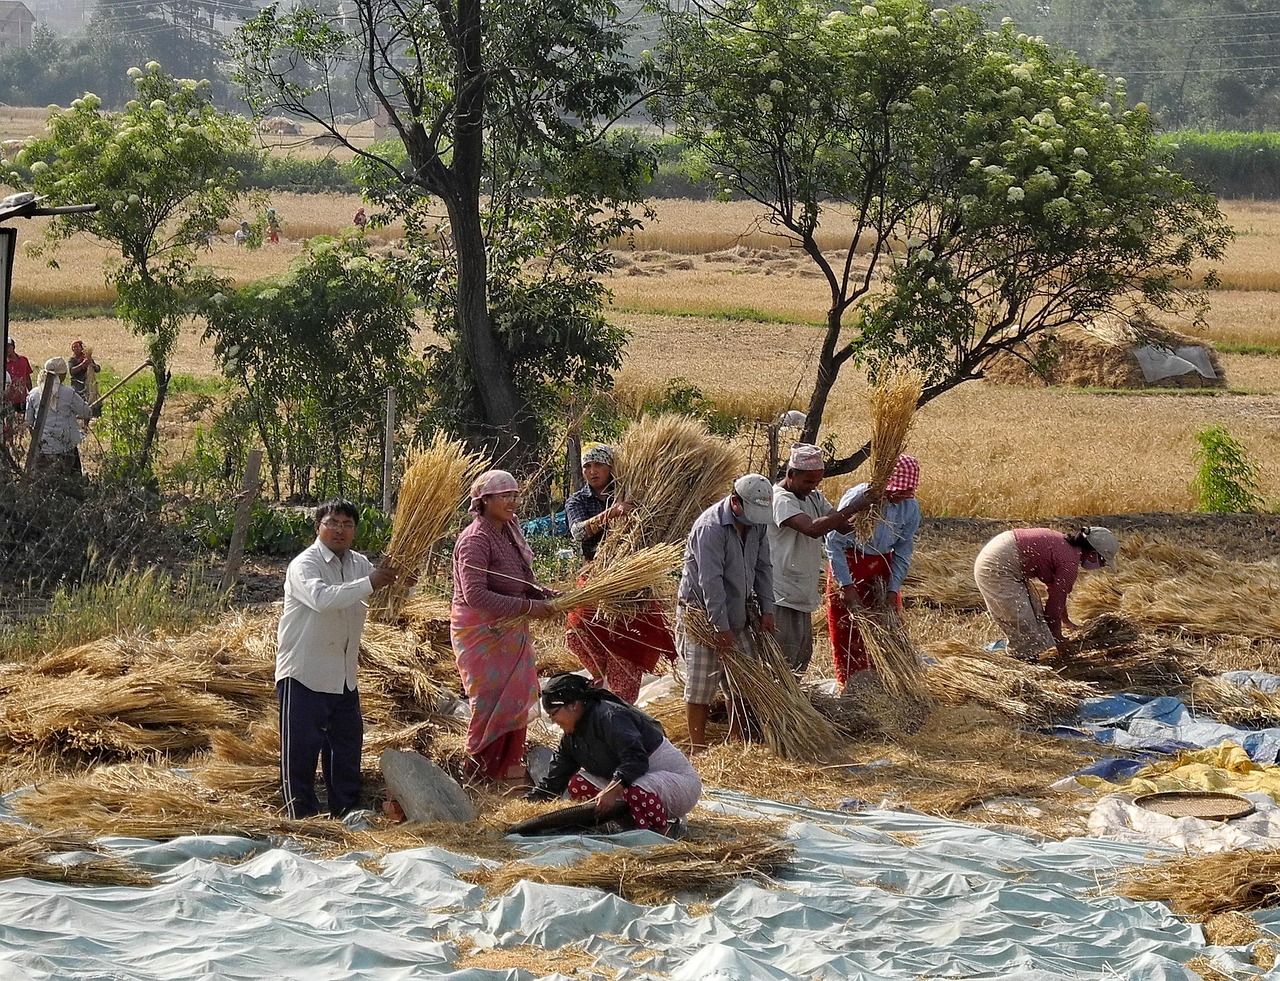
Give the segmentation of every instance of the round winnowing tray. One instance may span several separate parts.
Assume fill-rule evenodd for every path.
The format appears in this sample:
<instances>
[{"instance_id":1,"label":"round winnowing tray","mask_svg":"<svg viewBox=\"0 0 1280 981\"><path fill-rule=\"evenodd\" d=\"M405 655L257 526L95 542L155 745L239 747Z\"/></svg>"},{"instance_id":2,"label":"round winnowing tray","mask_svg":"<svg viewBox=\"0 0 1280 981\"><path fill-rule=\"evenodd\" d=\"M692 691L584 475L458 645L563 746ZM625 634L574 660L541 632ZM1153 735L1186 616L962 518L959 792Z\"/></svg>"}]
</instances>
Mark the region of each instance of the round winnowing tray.
<instances>
[{"instance_id":1,"label":"round winnowing tray","mask_svg":"<svg viewBox=\"0 0 1280 981\"><path fill-rule=\"evenodd\" d=\"M1169 791L1138 796L1134 801L1137 806L1171 817L1193 817L1205 820L1224 821L1246 816L1254 812L1256 806L1247 799L1231 793L1203 791Z\"/></svg>"}]
</instances>

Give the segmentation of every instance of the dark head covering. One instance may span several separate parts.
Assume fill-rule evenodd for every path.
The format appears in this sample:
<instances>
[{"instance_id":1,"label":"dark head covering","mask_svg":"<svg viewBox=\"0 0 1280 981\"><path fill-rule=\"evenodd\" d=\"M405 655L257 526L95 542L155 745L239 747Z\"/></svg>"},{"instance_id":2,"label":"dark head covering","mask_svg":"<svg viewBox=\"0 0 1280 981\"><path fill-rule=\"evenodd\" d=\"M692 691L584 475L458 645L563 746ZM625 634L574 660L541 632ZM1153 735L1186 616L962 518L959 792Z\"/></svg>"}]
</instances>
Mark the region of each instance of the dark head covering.
<instances>
[{"instance_id":1,"label":"dark head covering","mask_svg":"<svg viewBox=\"0 0 1280 981\"><path fill-rule=\"evenodd\" d=\"M557 708L577 702L612 701L627 704L606 689L595 686L586 678L578 674L570 673L560 673L549 679L543 688L541 698L543 709L549 712Z\"/></svg>"}]
</instances>

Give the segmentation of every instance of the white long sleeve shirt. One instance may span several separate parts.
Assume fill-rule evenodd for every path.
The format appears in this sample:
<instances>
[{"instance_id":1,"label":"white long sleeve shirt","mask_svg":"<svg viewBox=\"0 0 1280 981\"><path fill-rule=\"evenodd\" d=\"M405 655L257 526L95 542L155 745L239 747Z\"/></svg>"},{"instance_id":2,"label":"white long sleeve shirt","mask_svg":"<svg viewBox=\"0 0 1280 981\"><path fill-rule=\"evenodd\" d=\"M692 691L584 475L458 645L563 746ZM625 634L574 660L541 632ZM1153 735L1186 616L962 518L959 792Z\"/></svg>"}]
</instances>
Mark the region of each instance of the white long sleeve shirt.
<instances>
[{"instance_id":1,"label":"white long sleeve shirt","mask_svg":"<svg viewBox=\"0 0 1280 981\"><path fill-rule=\"evenodd\" d=\"M283 611L278 628L278 649L275 679L293 678L313 691L339 694L346 688L356 691L359 645L367 610L366 600L374 590L368 576L375 567L364 555L348 550L340 561L334 552L318 540L292 560L286 574Z\"/></svg>"}]
</instances>

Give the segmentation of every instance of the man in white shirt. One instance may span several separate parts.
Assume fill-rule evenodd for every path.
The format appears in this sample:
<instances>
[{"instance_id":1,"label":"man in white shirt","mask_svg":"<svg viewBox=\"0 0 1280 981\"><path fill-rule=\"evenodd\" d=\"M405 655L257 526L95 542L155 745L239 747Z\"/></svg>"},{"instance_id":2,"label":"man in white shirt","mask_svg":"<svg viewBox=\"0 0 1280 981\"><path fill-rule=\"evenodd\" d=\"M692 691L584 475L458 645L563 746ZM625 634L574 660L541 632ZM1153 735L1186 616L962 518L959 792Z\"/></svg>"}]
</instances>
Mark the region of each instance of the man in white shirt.
<instances>
[{"instance_id":1,"label":"man in white shirt","mask_svg":"<svg viewBox=\"0 0 1280 981\"><path fill-rule=\"evenodd\" d=\"M340 818L358 805L363 726L356 676L358 652L370 594L394 582L398 573L390 567L377 568L363 555L352 550L359 515L355 506L346 500L323 503L315 513L317 540L290 563L285 580L283 612L278 626L278 651L275 677L280 710L282 794L290 818L314 817L320 809L314 785L317 762L322 765L330 815Z\"/></svg>"},{"instance_id":2,"label":"man in white shirt","mask_svg":"<svg viewBox=\"0 0 1280 981\"><path fill-rule=\"evenodd\" d=\"M798 675L804 673L811 660L813 648L812 614L822 602L820 578L825 561L823 538L829 531L846 529L852 516L871 505L873 498L869 493L860 494L841 510L836 510L818 488L825 475L825 465L821 448L810 444L797 443L792 446L785 478L773 488L773 521L769 528L770 551L772 555L776 634L779 644L792 668Z\"/></svg>"}]
</instances>

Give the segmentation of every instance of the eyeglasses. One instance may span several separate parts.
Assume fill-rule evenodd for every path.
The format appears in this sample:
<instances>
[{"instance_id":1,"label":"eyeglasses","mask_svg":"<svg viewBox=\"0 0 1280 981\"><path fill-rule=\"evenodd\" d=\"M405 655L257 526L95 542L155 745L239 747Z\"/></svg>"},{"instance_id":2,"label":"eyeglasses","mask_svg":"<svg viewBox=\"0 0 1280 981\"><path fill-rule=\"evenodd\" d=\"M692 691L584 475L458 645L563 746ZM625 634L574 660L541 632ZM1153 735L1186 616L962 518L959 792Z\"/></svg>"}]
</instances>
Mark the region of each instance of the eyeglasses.
<instances>
[{"instance_id":1,"label":"eyeglasses","mask_svg":"<svg viewBox=\"0 0 1280 981\"><path fill-rule=\"evenodd\" d=\"M355 522L349 520L343 521L337 521L326 519L320 522L321 525L328 528L343 531L349 531L354 530L356 526Z\"/></svg>"},{"instance_id":2,"label":"eyeglasses","mask_svg":"<svg viewBox=\"0 0 1280 981\"><path fill-rule=\"evenodd\" d=\"M509 501L515 501L519 499L521 494L517 491L497 493L488 496L498 499Z\"/></svg>"},{"instance_id":3,"label":"eyeglasses","mask_svg":"<svg viewBox=\"0 0 1280 981\"><path fill-rule=\"evenodd\" d=\"M548 709L548 716L553 722L555 719L557 714L565 708L565 705L557 705Z\"/></svg>"}]
</instances>

